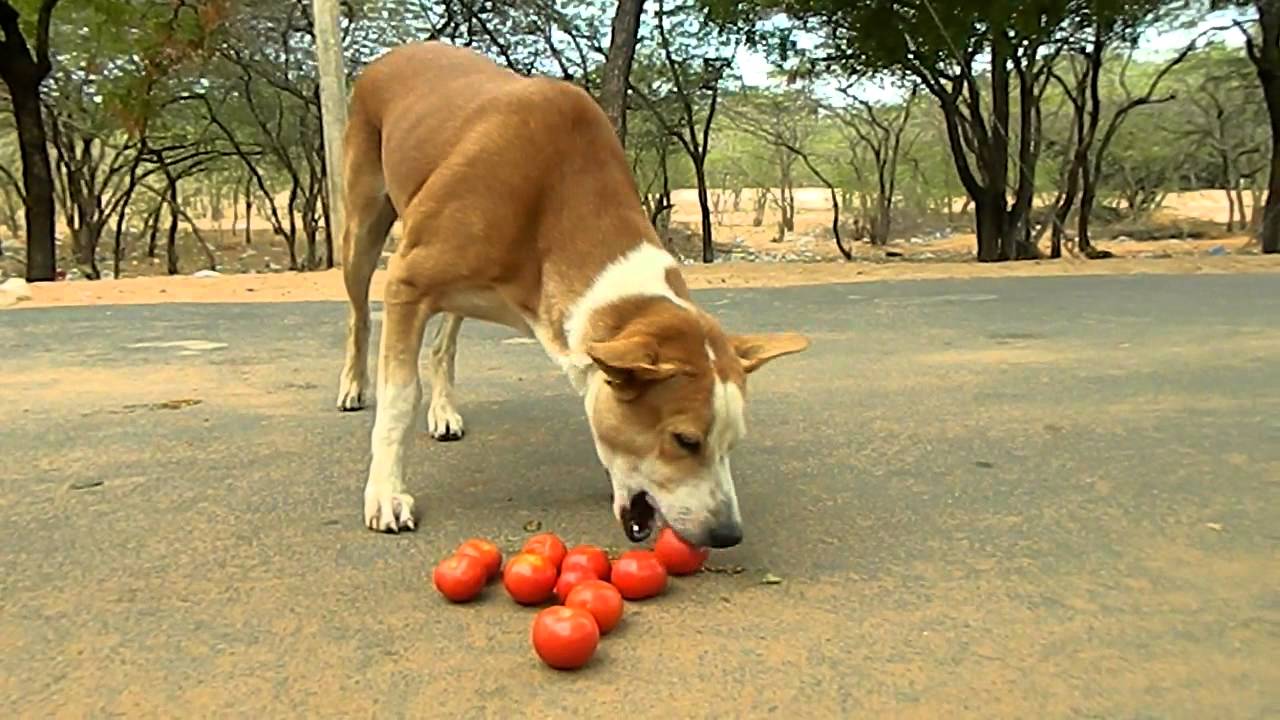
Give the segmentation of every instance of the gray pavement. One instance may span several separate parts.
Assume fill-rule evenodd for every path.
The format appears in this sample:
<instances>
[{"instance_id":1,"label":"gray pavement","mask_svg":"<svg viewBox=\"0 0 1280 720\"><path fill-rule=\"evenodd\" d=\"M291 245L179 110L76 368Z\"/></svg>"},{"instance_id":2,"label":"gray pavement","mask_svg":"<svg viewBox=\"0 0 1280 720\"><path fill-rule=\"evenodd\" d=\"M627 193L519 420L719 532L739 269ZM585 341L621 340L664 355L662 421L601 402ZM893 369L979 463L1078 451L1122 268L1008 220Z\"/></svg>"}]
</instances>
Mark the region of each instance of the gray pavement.
<instances>
[{"instance_id":1,"label":"gray pavement","mask_svg":"<svg viewBox=\"0 0 1280 720\"><path fill-rule=\"evenodd\" d=\"M531 611L513 606L497 585L473 606L446 606L429 586L430 567L462 539L480 534L517 548L531 520L574 541L623 546L577 398L535 346L510 342L507 331L473 322L463 327L457 389L469 436L461 443L437 444L421 432L411 450L410 484L422 512L419 532L387 537L363 529L359 509L372 414L333 411L345 309L336 303L90 307L1 313L0 323L0 706L20 717L192 716L569 717L587 716L760 717L807 709L807 716L1263 718L1280 713L1280 276L1253 275L929 281L698 293L699 299L736 331L800 329L814 340L809 352L771 364L752 379L748 439L734 458L747 541L712 558L719 571L676 581L666 597L629 606L625 622L583 672L564 674L542 668L528 646Z\"/></svg>"}]
</instances>

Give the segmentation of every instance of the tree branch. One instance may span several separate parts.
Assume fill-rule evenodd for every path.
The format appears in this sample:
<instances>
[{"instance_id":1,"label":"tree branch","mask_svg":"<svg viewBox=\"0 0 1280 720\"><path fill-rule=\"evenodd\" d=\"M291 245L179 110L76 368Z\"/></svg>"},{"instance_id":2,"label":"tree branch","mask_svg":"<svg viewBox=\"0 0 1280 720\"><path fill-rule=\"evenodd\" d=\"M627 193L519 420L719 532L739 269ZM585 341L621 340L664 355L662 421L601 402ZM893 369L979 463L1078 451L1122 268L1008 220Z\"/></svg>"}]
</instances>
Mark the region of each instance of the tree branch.
<instances>
[{"instance_id":1,"label":"tree branch","mask_svg":"<svg viewBox=\"0 0 1280 720\"><path fill-rule=\"evenodd\" d=\"M1261 66L1262 62L1262 57L1251 31L1240 20L1233 20L1233 26L1238 29L1244 38L1246 50L1248 56L1255 66Z\"/></svg>"},{"instance_id":2,"label":"tree branch","mask_svg":"<svg viewBox=\"0 0 1280 720\"><path fill-rule=\"evenodd\" d=\"M26 199L22 184L18 179L6 165L0 164L0 173L13 187L20 201L24 203Z\"/></svg>"},{"instance_id":3,"label":"tree branch","mask_svg":"<svg viewBox=\"0 0 1280 720\"><path fill-rule=\"evenodd\" d=\"M50 57L50 27L52 14L59 0L43 0L39 9L37 18L36 57L37 73L42 77L50 72L52 67Z\"/></svg>"}]
</instances>

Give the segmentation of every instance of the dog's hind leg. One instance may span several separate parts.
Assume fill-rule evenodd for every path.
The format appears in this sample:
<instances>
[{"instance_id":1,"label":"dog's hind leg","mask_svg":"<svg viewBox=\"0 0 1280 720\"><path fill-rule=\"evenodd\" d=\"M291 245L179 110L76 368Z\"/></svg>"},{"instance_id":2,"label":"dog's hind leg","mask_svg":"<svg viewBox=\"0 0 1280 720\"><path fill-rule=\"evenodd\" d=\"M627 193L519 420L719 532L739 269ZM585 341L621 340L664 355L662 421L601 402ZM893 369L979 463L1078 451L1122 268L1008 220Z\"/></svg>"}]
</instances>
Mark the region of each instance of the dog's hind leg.
<instances>
[{"instance_id":1,"label":"dog's hind leg","mask_svg":"<svg viewBox=\"0 0 1280 720\"><path fill-rule=\"evenodd\" d=\"M345 361L340 377L337 408L344 411L360 410L372 399L367 369L370 322L368 301L370 284L388 233L398 215L387 197L381 164L378 131L358 113L354 113L345 135L346 160L345 165L346 220L342 243L344 280L350 304Z\"/></svg>"},{"instance_id":2,"label":"dog's hind leg","mask_svg":"<svg viewBox=\"0 0 1280 720\"><path fill-rule=\"evenodd\" d=\"M461 316L450 313L442 313L442 320L435 333L428 357L428 372L431 380L432 394L427 416L428 430L432 437L441 441L452 441L461 439L465 433L463 420L454 403L455 364L459 331L463 320Z\"/></svg>"}]
</instances>

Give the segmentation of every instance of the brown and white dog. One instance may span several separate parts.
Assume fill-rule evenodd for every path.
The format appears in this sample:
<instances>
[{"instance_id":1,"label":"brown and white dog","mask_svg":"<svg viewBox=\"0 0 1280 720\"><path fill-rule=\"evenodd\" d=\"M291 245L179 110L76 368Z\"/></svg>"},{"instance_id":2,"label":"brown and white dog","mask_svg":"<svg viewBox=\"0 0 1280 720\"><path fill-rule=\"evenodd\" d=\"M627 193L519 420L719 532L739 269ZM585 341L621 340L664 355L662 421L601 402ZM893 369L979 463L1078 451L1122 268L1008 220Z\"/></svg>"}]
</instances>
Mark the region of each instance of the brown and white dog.
<instances>
[{"instance_id":1,"label":"brown and white dog","mask_svg":"<svg viewBox=\"0 0 1280 720\"><path fill-rule=\"evenodd\" d=\"M499 323L534 336L583 397L597 452L613 484L614 511L632 541L642 540L663 520L688 542L715 547L735 546L744 534L728 457L744 433L745 377L770 359L808 347L801 335L727 335L713 318L694 305L674 258L664 249L643 210L623 149L603 111L586 92L567 82L518 75L471 51L436 42L397 47L371 63L354 83L345 138L346 225L343 239L344 275L351 306L345 362L337 403L340 410L358 410L371 399L367 369L370 282L388 232L397 217L403 221L403 236L388 266L378 367L377 403L364 505L364 521L370 529L392 532L415 528L414 500L405 490L405 444L422 402L419 360L426 323L436 314L444 315L426 362L433 391L426 419L430 433L439 440L461 438L464 425L452 398L456 341L463 317Z\"/></svg>"}]
</instances>

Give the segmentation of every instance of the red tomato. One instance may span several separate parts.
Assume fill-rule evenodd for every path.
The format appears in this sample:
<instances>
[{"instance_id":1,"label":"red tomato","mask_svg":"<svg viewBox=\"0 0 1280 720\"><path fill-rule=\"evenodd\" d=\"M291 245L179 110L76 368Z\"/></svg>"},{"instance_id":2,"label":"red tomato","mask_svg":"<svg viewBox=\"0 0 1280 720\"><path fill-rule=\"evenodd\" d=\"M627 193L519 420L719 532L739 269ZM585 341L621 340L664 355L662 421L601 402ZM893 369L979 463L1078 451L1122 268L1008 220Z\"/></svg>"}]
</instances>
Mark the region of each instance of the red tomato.
<instances>
[{"instance_id":1,"label":"red tomato","mask_svg":"<svg viewBox=\"0 0 1280 720\"><path fill-rule=\"evenodd\" d=\"M595 619L601 635L607 634L617 625L623 615L623 598L615 586L602 580L591 580L581 583L572 589L565 603L567 607L583 609L590 613Z\"/></svg>"},{"instance_id":2,"label":"red tomato","mask_svg":"<svg viewBox=\"0 0 1280 720\"><path fill-rule=\"evenodd\" d=\"M433 573L433 581L436 588L449 600L455 602L466 602L478 595L483 588L487 579L486 571L482 561L474 556L464 555L453 555L438 563Z\"/></svg>"},{"instance_id":3,"label":"red tomato","mask_svg":"<svg viewBox=\"0 0 1280 720\"><path fill-rule=\"evenodd\" d=\"M564 603L571 591L578 585L585 582L598 579L597 575L588 568L581 567L562 570L555 586L555 593L560 602Z\"/></svg>"},{"instance_id":4,"label":"red tomato","mask_svg":"<svg viewBox=\"0 0 1280 720\"><path fill-rule=\"evenodd\" d=\"M624 553L614 562L611 573L611 581L624 598L631 600L645 599L661 594L665 589L667 582L667 571L654 552L645 550L632 550Z\"/></svg>"},{"instance_id":5,"label":"red tomato","mask_svg":"<svg viewBox=\"0 0 1280 720\"><path fill-rule=\"evenodd\" d=\"M566 548L563 542L553 533L540 533L529 538L524 545L521 552L535 553L547 559L558 572L566 554Z\"/></svg>"},{"instance_id":6,"label":"red tomato","mask_svg":"<svg viewBox=\"0 0 1280 720\"><path fill-rule=\"evenodd\" d=\"M556 570L546 558L532 553L520 553L508 561L503 573L503 583L509 595L518 603L525 605L535 605L546 601L552 595L557 579Z\"/></svg>"},{"instance_id":7,"label":"red tomato","mask_svg":"<svg viewBox=\"0 0 1280 720\"><path fill-rule=\"evenodd\" d=\"M590 569L599 579L608 581L610 572L610 563L607 554L598 547L590 545L578 545L568 551L561 566L561 573L566 572L574 567L585 567Z\"/></svg>"},{"instance_id":8,"label":"red tomato","mask_svg":"<svg viewBox=\"0 0 1280 720\"><path fill-rule=\"evenodd\" d=\"M598 645L600 634L595 620L591 614L585 610L557 605L544 609L537 614L532 625L531 638L536 653L546 664L554 668L565 670L576 669L586 664L592 657Z\"/></svg>"},{"instance_id":9,"label":"red tomato","mask_svg":"<svg viewBox=\"0 0 1280 720\"><path fill-rule=\"evenodd\" d=\"M707 548L701 548L687 543L681 538L669 527L663 527L655 544L654 551L660 561L671 575L687 575L697 572L709 556L711 551Z\"/></svg>"},{"instance_id":10,"label":"red tomato","mask_svg":"<svg viewBox=\"0 0 1280 720\"><path fill-rule=\"evenodd\" d=\"M472 538L461 544L455 553L471 555L481 559L485 566L488 578L492 578L500 574L502 563L502 554L499 548L493 543L487 540L479 538Z\"/></svg>"}]
</instances>

